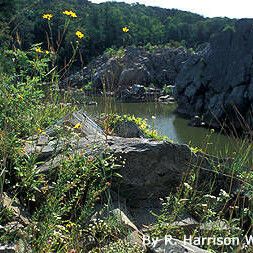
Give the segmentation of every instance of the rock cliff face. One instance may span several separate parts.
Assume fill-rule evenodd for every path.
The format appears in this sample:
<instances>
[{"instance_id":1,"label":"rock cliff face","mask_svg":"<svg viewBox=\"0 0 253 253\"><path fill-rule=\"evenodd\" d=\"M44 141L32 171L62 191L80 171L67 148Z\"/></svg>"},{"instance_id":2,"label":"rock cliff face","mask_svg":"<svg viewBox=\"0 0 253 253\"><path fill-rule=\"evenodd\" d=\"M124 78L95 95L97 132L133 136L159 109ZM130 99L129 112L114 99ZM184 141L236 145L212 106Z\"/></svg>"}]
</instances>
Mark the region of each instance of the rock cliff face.
<instances>
[{"instance_id":1,"label":"rock cliff face","mask_svg":"<svg viewBox=\"0 0 253 253\"><path fill-rule=\"evenodd\" d=\"M152 83L158 87L162 87L166 84L174 84L176 77L182 66L182 63L188 59L190 55L184 48L167 48L157 49L153 52L149 52L142 48L129 47L125 49L124 56L120 57L110 57L106 54L96 59L81 71L71 76L62 83L63 87L69 86L84 87L84 85L90 82L92 83L92 87L98 90L102 90L105 85L108 91L119 91L135 84L138 84L148 86Z\"/></svg>"},{"instance_id":2,"label":"rock cliff face","mask_svg":"<svg viewBox=\"0 0 253 253\"><path fill-rule=\"evenodd\" d=\"M209 44L201 51L189 58L184 65L176 80L176 84L175 95L178 102L178 112L186 115L192 117L197 115L202 116L204 120L214 127L220 127L222 123L240 130L245 126L253 128L253 123L251 117L251 111L253 104L253 19L242 19L237 22L234 28L228 28L212 37Z\"/></svg>"}]
</instances>

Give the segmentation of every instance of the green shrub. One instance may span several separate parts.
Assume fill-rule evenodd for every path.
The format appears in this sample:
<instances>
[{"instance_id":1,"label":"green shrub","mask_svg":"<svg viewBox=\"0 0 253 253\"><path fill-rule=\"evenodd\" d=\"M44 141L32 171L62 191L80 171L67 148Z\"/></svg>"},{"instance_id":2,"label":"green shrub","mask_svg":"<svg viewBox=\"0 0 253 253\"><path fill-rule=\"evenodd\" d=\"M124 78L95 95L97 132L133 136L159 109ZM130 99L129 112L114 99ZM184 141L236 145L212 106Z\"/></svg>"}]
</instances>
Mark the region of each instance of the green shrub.
<instances>
[{"instance_id":1,"label":"green shrub","mask_svg":"<svg viewBox=\"0 0 253 253\"><path fill-rule=\"evenodd\" d=\"M113 133L114 129L117 125L118 123L126 121L130 122L134 122L140 129L144 134L145 137L148 138L156 140L169 140L168 137L159 135L157 131L154 127L154 118L152 117L153 118L153 122L152 127L147 124L147 120L139 117L135 117L134 115L121 115L123 116L116 114L108 114L107 116L101 117L103 118L102 123L103 128L105 129L106 133L111 134Z\"/></svg>"},{"instance_id":2,"label":"green shrub","mask_svg":"<svg viewBox=\"0 0 253 253\"><path fill-rule=\"evenodd\" d=\"M112 47L113 48L110 48L106 49L105 53L108 57L112 58L110 57L123 58L125 55L125 49L122 47L121 47L117 49Z\"/></svg>"},{"instance_id":3,"label":"green shrub","mask_svg":"<svg viewBox=\"0 0 253 253\"><path fill-rule=\"evenodd\" d=\"M42 206L34 216L35 221L38 221L37 225L31 228L33 234L32 243L37 252L45 251L43 252L66 252L72 248L77 250L83 247L88 248L87 242L91 240L96 242L90 246L94 247L110 238L119 234L116 226L110 226L110 221L95 223L90 219L95 212L96 203L106 202L110 203L110 194L109 190L111 183L112 177L114 177L118 167L113 156L108 154L103 157L99 156L93 156L86 154L78 154L66 153L67 158L63 160L59 168L55 173L55 180L50 183L53 187L49 187L49 182L45 180L43 188L46 199Z\"/></svg>"}]
</instances>

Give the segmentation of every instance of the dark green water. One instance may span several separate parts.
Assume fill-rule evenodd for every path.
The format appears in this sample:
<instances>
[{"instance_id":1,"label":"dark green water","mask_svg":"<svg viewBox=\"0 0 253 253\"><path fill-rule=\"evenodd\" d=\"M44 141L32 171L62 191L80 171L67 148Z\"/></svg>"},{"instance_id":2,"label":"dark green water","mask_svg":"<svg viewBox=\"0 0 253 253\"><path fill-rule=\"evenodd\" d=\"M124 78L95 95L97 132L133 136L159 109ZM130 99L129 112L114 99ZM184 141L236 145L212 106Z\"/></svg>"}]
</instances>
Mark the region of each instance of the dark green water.
<instances>
[{"instance_id":1,"label":"dark green water","mask_svg":"<svg viewBox=\"0 0 253 253\"><path fill-rule=\"evenodd\" d=\"M182 118L175 114L174 111L177 105L169 105L158 103L119 103L112 99L101 99L96 98L97 106L84 106L87 112L92 115L96 115L103 113L115 112L119 114L130 114L147 119L148 123L153 124L160 134L167 136L176 143L185 144L189 144L193 147L197 147L210 153L216 155L228 155L236 152L241 145L241 140L226 136L219 133L213 133L209 130L204 128L197 128L188 126L188 120ZM151 118L155 115L155 119Z\"/></svg>"}]
</instances>

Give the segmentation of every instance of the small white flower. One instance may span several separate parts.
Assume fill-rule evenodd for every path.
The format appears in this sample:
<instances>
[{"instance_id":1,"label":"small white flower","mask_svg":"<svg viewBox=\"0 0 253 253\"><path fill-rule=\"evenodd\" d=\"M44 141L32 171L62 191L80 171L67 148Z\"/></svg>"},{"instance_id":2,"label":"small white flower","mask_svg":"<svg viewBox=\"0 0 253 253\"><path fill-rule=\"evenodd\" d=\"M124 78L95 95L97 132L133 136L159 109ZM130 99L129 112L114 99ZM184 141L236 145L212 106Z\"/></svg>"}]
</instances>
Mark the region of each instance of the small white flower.
<instances>
[{"instance_id":1,"label":"small white flower","mask_svg":"<svg viewBox=\"0 0 253 253\"><path fill-rule=\"evenodd\" d=\"M225 198L229 198L230 196L227 192L222 189L221 188L219 195L220 196Z\"/></svg>"},{"instance_id":2,"label":"small white flower","mask_svg":"<svg viewBox=\"0 0 253 253\"><path fill-rule=\"evenodd\" d=\"M189 184L185 182L184 185L188 190L192 190L193 189Z\"/></svg>"},{"instance_id":3,"label":"small white flower","mask_svg":"<svg viewBox=\"0 0 253 253\"><path fill-rule=\"evenodd\" d=\"M216 197L212 195L208 194L203 196L206 198L213 199L216 199Z\"/></svg>"}]
</instances>

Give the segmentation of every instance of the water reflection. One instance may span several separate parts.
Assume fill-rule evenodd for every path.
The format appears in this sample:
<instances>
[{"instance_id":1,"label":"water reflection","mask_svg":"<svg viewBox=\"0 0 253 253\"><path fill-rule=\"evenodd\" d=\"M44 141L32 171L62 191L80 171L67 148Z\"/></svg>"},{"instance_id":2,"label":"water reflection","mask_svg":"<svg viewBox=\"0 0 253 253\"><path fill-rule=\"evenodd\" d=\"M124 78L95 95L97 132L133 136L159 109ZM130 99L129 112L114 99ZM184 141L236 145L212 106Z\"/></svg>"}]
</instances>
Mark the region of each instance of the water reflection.
<instances>
[{"instance_id":1,"label":"water reflection","mask_svg":"<svg viewBox=\"0 0 253 253\"><path fill-rule=\"evenodd\" d=\"M85 109L89 113L96 116L97 114L114 112L120 114L130 114L147 119L150 124L154 121L155 127L160 134L168 136L172 140L177 143L186 144L206 150L212 154L228 155L237 150L241 141L218 133L211 133L210 130L202 128L196 128L188 126L188 121L180 117L174 113L176 106L157 103L119 103L111 98L104 99L96 98L97 106L86 106ZM151 118L155 115L155 119Z\"/></svg>"}]
</instances>

